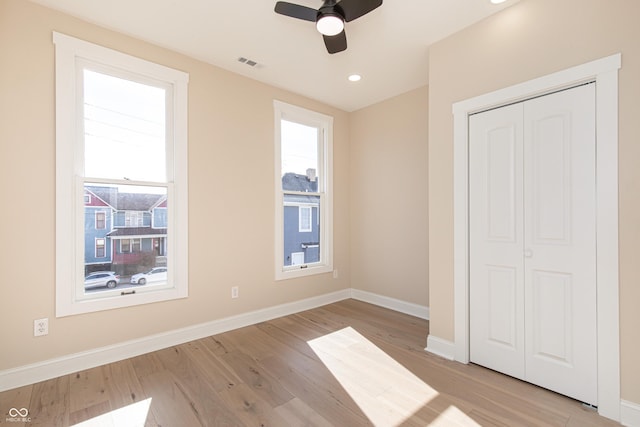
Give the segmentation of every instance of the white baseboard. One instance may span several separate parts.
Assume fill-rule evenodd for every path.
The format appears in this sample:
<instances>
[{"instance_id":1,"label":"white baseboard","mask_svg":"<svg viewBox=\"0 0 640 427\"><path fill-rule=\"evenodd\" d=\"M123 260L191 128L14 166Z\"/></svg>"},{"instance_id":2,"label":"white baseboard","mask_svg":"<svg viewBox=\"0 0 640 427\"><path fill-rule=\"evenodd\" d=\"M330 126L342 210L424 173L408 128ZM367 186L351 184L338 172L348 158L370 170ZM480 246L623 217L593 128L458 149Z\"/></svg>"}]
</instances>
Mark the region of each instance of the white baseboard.
<instances>
[{"instance_id":1,"label":"white baseboard","mask_svg":"<svg viewBox=\"0 0 640 427\"><path fill-rule=\"evenodd\" d=\"M432 335L429 335L427 339L427 346L426 351L447 359L450 360L454 360L455 354L455 343L447 340L442 339Z\"/></svg>"},{"instance_id":2,"label":"white baseboard","mask_svg":"<svg viewBox=\"0 0 640 427\"><path fill-rule=\"evenodd\" d=\"M640 404L635 403L623 400L621 400L621 404L620 421L622 425L630 427L640 427Z\"/></svg>"},{"instance_id":3,"label":"white baseboard","mask_svg":"<svg viewBox=\"0 0 640 427\"><path fill-rule=\"evenodd\" d=\"M391 309L402 313L407 314L424 319L429 320L429 307L416 304L380 295L365 291L355 289L351 289L351 297L354 299L370 303L379 306Z\"/></svg>"},{"instance_id":4,"label":"white baseboard","mask_svg":"<svg viewBox=\"0 0 640 427\"><path fill-rule=\"evenodd\" d=\"M340 291L225 318L128 341L18 367L0 372L0 392L99 366L206 337L303 311L351 298L360 300L425 319L429 319L429 308L360 290L346 289Z\"/></svg>"},{"instance_id":5,"label":"white baseboard","mask_svg":"<svg viewBox=\"0 0 640 427\"><path fill-rule=\"evenodd\" d=\"M103 365L202 338L299 312L346 299L351 298L351 289L340 291L242 314L149 336L116 344L56 358L7 370L0 371L0 392L11 389Z\"/></svg>"}]
</instances>

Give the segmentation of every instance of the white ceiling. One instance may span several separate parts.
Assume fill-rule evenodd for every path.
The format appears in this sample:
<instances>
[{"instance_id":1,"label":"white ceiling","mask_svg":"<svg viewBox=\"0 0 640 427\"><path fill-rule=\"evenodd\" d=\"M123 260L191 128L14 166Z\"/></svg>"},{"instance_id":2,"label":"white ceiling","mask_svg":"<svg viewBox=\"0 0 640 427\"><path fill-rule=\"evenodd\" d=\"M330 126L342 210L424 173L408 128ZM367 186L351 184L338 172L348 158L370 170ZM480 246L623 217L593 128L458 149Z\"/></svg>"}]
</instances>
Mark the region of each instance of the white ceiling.
<instances>
[{"instance_id":1,"label":"white ceiling","mask_svg":"<svg viewBox=\"0 0 640 427\"><path fill-rule=\"evenodd\" d=\"M273 11L277 0L73 0L32 0L32 1L116 31L171 49L231 71L318 100L346 111L353 111L427 84L428 74L428 46L520 0L509 0L499 5L491 4L489 0L385 0L382 6L364 16L346 24L348 47L346 51L331 55L327 53L321 35L317 32L313 23L282 16ZM316 9L322 5L321 0L289 0ZM237 61L241 56L259 63L254 68ZM362 74L362 80L357 83L348 82L347 77L353 73Z\"/></svg>"}]
</instances>

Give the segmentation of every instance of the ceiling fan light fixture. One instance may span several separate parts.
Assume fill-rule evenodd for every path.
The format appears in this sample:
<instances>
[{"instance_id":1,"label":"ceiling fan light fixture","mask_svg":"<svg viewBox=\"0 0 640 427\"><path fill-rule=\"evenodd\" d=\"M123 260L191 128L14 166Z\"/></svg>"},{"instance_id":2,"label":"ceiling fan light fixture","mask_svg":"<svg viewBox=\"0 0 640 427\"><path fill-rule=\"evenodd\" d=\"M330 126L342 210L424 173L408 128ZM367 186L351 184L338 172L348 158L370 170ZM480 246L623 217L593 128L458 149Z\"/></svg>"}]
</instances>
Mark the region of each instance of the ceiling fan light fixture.
<instances>
[{"instance_id":1,"label":"ceiling fan light fixture","mask_svg":"<svg viewBox=\"0 0 640 427\"><path fill-rule=\"evenodd\" d=\"M322 34L328 36L334 36L341 33L344 29L344 23L343 18L336 14L325 14L317 20L316 25L317 30Z\"/></svg>"},{"instance_id":2,"label":"ceiling fan light fixture","mask_svg":"<svg viewBox=\"0 0 640 427\"><path fill-rule=\"evenodd\" d=\"M298 19L315 23L318 31L323 35L323 39L326 49L329 54L333 54L341 52L347 49L347 40L345 30L345 22L350 22L372 11L382 5L383 0L323 0L322 6L317 10L300 4L290 3L287 1L278 0L275 5L274 10L277 14L283 15Z\"/></svg>"}]
</instances>

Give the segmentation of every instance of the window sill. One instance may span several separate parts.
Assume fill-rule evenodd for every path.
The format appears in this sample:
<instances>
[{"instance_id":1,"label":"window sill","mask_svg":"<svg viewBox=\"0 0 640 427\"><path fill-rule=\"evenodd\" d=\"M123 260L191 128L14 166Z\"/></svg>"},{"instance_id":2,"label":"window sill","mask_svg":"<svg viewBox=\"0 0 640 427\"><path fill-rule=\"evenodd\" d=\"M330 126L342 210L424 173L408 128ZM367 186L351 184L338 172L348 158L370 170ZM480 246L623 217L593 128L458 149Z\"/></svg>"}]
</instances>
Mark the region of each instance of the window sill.
<instances>
[{"instance_id":1,"label":"window sill","mask_svg":"<svg viewBox=\"0 0 640 427\"><path fill-rule=\"evenodd\" d=\"M276 281L309 276L320 274L329 273L333 272L333 266L325 264L311 264L309 265L295 266L280 270L276 272Z\"/></svg>"}]
</instances>

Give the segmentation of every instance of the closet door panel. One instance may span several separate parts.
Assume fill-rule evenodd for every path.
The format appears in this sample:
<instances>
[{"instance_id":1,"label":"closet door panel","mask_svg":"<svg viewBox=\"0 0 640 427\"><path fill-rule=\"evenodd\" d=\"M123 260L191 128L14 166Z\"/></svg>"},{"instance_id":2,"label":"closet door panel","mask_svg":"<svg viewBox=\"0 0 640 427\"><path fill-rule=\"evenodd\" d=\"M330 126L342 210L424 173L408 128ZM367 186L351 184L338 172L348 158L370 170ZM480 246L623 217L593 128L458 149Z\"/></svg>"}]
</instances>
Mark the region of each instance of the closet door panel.
<instances>
[{"instance_id":1,"label":"closet door panel","mask_svg":"<svg viewBox=\"0 0 640 427\"><path fill-rule=\"evenodd\" d=\"M515 105L470 117L471 140L469 165L470 187L470 274L472 278L470 292L470 317L471 361L518 378L524 378L524 356L523 267L522 248L523 244L522 181L522 105Z\"/></svg>"},{"instance_id":2,"label":"closet door panel","mask_svg":"<svg viewBox=\"0 0 640 427\"><path fill-rule=\"evenodd\" d=\"M596 205L595 178L595 84L589 84L525 102L524 151L525 253L531 255L525 259L525 354L526 380L592 404L597 404L597 371L596 272L595 209Z\"/></svg>"}]
</instances>

